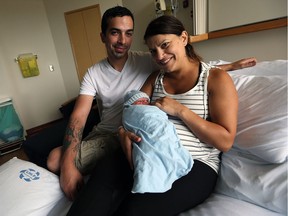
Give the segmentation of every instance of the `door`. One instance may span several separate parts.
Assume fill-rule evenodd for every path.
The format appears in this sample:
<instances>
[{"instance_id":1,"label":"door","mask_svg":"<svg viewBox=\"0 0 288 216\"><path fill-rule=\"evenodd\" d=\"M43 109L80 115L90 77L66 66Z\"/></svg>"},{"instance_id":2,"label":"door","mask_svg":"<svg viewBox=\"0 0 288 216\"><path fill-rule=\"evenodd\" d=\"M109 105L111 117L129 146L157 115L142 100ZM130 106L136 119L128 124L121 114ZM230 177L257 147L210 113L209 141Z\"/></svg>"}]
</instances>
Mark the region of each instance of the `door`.
<instances>
[{"instance_id":1,"label":"door","mask_svg":"<svg viewBox=\"0 0 288 216\"><path fill-rule=\"evenodd\" d=\"M73 54L77 72L78 74L79 82L81 82L83 77L86 72L88 68L100 60L106 57L106 52L105 45L101 41L100 33L101 31L101 16L99 4L94 6L88 7L64 13L69 36Z\"/></svg>"}]
</instances>

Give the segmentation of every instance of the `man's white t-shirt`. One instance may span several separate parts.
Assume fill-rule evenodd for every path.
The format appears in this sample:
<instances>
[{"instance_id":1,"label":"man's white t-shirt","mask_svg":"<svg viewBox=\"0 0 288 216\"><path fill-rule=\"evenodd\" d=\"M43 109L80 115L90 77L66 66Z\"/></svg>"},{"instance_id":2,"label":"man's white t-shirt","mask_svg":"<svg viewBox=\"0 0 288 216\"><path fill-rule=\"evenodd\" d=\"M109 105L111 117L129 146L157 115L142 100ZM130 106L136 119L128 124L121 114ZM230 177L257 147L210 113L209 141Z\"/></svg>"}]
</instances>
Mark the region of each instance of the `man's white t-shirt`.
<instances>
[{"instance_id":1,"label":"man's white t-shirt","mask_svg":"<svg viewBox=\"0 0 288 216\"><path fill-rule=\"evenodd\" d=\"M116 132L121 123L121 118L123 109L124 97L125 93L131 90L139 90L142 86L150 74L158 69L151 56L149 52L129 51L127 60L121 72L116 70L108 63L107 59L103 59L103 60L90 67L85 75L81 84L80 91L80 95L88 95L95 96L97 101L101 122L97 126L97 130L104 132Z\"/></svg>"}]
</instances>

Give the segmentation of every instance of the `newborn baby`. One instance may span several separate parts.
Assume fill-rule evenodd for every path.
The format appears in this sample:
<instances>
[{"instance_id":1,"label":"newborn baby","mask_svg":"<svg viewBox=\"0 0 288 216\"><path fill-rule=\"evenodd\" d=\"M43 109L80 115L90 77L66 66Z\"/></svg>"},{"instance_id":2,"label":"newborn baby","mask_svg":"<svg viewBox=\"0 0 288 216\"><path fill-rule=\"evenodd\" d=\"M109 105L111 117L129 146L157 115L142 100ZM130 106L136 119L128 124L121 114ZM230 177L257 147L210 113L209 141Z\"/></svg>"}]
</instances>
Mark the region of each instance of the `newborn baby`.
<instances>
[{"instance_id":1,"label":"newborn baby","mask_svg":"<svg viewBox=\"0 0 288 216\"><path fill-rule=\"evenodd\" d=\"M154 105L150 105L150 99L148 95L140 91L132 90L125 95L124 100L124 106L122 119L123 125L125 129L132 132L141 137L141 141L138 143L133 143L132 157L134 166L134 182L132 190L133 193L143 193L148 192L155 193L164 192L170 189L174 181L188 173L191 169L193 165L193 160L190 154L181 144L175 129L173 123L169 121L167 114Z\"/></svg>"}]
</instances>

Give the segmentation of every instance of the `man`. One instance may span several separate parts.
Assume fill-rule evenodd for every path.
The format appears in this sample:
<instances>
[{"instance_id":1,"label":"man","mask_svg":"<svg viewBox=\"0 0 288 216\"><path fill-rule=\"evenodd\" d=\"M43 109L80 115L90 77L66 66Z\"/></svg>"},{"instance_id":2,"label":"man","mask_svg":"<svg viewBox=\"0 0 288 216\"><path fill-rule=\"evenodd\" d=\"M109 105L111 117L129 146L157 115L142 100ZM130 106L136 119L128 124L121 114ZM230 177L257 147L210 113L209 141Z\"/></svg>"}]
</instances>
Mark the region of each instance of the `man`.
<instances>
[{"instance_id":1,"label":"man","mask_svg":"<svg viewBox=\"0 0 288 216\"><path fill-rule=\"evenodd\" d=\"M80 148L82 136L84 126L91 107L94 96L96 96L98 107L100 109L101 121L97 126L94 132L98 135L108 134L107 140L111 139L109 143L115 143L115 134L121 122L121 118L123 105L123 96L126 91L140 88L150 73L157 69L148 53L136 52L128 52L131 46L134 27L134 18L132 13L127 9L123 7L117 6L106 11L103 17L101 27L102 29L101 38L106 47L108 57L90 68L84 78L76 104L66 131L66 135L64 139L63 149L61 153L61 147L53 150L50 155L48 161L48 168L56 173L60 169L60 185L66 195L70 200L74 200L77 193L83 183L83 178L74 161L77 156L78 149ZM61 168L59 166L61 161ZM62 158L60 159L62 153Z\"/></svg>"},{"instance_id":2,"label":"man","mask_svg":"<svg viewBox=\"0 0 288 216\"><path fill-rule=\"evenodd\" d=\"M107 58L97 63L88 70L81 85L80 92L68 125L66 131L63 147L59 147L51 151L47 163L49 169L54 172L60 172L60 184L63 191L70 200L74 200L76 196L83 184L83 174L89 173L100 159L119 148L118 139L116 135L118 127L121 125L121 118L123 106L123 97L125 93L131 90L139 90L151 72L155 71L158 67L154 63L149 53L137 52L129 51L132 42L134 27L134 18L132 13L125 7L118 6L108 9L103 15L101 26L101 38L106 47L107 53ZM83 142L82 136L87 117L90 111L94 96L96 98L99 111L101 117L101 121L93 130ZM253 57L248 59L240 60L231 64L220 66L224 69L235 69L255 65L256 61Z\"/></svg>"}]
</instances>

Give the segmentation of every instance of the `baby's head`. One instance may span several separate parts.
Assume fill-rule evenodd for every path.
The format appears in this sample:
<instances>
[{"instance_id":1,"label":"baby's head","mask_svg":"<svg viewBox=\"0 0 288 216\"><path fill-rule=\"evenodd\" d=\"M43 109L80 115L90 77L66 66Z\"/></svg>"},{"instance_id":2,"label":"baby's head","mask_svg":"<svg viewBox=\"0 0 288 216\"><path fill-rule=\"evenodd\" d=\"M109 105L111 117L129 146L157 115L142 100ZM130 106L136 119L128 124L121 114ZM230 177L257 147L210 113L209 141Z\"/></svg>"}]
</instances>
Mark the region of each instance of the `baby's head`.
<instances>
[{"instance_id":1,"label":"baby's head","mask_svg":"<svg viewBox=\"0 0 288 216\"><path fill-rule=\"evenodd\" d=\"M132 90L128 92L127 92L125 96L124 97L124 106L129 105L135 105L142 104L146 105L149 104L150 100L149 96L145 93L138 90Z\"/></svg>"}]
</instances>

